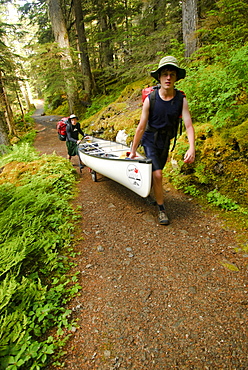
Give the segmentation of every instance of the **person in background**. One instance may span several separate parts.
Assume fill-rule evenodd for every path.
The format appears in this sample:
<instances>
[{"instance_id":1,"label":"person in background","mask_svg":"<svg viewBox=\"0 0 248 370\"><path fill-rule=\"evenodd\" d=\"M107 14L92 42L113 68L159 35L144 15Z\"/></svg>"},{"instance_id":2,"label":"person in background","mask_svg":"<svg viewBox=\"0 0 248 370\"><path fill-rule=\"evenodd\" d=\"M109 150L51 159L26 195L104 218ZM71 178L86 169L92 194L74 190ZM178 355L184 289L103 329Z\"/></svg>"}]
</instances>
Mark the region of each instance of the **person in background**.
<instances>
[{"instance_id":1,"label":"person in background","mask_svg":"<svg viewBox=\"0 0 248 370\"><path fill-rule=\"evenodd\" d=\"M66 131L67 134L66 139L66 143L68 154L68 159L71 160L71 157L77 155L79 158L80 167L80 171L83 169L84 165L81 161L79 156L78 149L78 144L79 144L81 140L79 140L79 135L80 133L83 137L85 136L82 130L78 121L78 117L74 114L72 114L68 119L68 121Z\"/></svg>"},{"instance_id":2,"label":"person in background","mask_svg":"<svg viewBox=\"0 0 248 370\"><path fill-rule=\"evenodd\" d=\"M167 56L162 58L156 71L151 72L151 76L155 78L161 85L156 91L154 107L150 116L150 96L148 95L145 100L143 106L140 121L136 130L131 151L129 158L134 159L136 151L140 141L144 148L147 158L152 159L152 181L154 194L158 208L158 220L160 225L169 225L169 220L165 210L163 195L162 176L162 171L166 163L168 156L170 144L170 133L173 128L174 122L182 116L186 129L189 144L189 148L184 156L184 163L190 163L194 162L195 156L195 148L194 143L195 139L194 131L186 97L181 98L181 106L180 103L180 92L174 86L175 82L185 77L186 73L185 69L179 68L177 59L172 56Z\"/></svg>"}]
</instances>

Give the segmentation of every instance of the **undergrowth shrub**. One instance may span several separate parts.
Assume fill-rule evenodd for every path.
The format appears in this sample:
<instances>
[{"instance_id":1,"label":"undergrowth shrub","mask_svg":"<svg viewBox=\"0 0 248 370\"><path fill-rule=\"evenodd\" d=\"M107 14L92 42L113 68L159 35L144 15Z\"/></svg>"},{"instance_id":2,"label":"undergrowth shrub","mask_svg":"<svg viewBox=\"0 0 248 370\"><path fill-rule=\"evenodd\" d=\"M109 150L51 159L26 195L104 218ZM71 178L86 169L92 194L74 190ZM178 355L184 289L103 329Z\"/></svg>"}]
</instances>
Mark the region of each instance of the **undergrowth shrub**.
<instances>
[{"instance_id":1,"label":"undergrowth shrub","mask_svg":"<svg viewBox=\"0 0 248 370\"><path fill-rule=\"evenodd\" d=\"M233 51L229 51L225 58L217 61L211 65L205 65L196 60L191 65L187 72L187 76L185 80L180 81L180 88L185 91L188 99L193 120L199 122L203 123L211 121L215 128L233 127L241 124L246 118L247 108L242 106L248 103L246 88L248 81L247 65L248 61L248 52L247 45Z\"/></svg>"},{"instance_id":2,"label":"undergrowth shrub","mask_svg":"<svg viewBox=\"0 0 248 370\"><path fill-rule=\"evenodd\" d=\"M8 154L7 154L3 157L0 158L0 167L1 167L7 163L15 161L20 162L30 162L39 158L39 155L37 151L31 150L29 143L22 143L20 144L15 144L10 148L9 149Z\"/></svg>"},{"instance_id":3,"label":"undergrowth shrub","mask_svg":"<svg viewBox=\"0 0 248 370\"><path fill-rule=\"evenodd\" d=\"M228 211L234 210L238 210L239 207L238 207L237 203L233 201L233 200L221 194L215 189L213 190L207 194L207 198L208 202L222 209L224 209Z\"/></svg>"},{"instance_id":4,"label":"undergrowth shrub","mask_svg":"<svg viewBox=\"0 0 248 370\"><path fill-rule=\"evenodd\" d=\"M197 70L191 72L189 77L187 77L187 86L186 81L180 83L181 88L186 91L187 97L190 103L190 107L193 119L198 121L205 122L212 120L214 121L216 127L221 127L225 125L226 119L233 115L232 108L235 103L235 99L239 92L239 86L235 79L231 79L226 70L220 65L210 65L208 66L199 66Z\"/></svg>"},{"instance_id":5,"label":"undergrowth shrub","mask_svg":"<svg viewBox=\"0 0 248 370\"><path fill-rule=\"evenodd\" d=\"M0 177L0 251L1 255L0 264L0 370L34 369L38 370L47 365L49 359L62 345L67 336L63 333L68 332L73 324L70 319L71 311L66 309L65 304L80 288L75 277L70 277L66 275L70 264L68 260L73 229L73 223L79 216L68 203L73 195L73 189L76 181L73 169L66 160L55 155L39 157L37 153L26 144L19 146L19 157L17 145L12 152L0 159L2 170ZM50 328L57 328L54 335L47 336Z\"/></svg>"}]
</instances>

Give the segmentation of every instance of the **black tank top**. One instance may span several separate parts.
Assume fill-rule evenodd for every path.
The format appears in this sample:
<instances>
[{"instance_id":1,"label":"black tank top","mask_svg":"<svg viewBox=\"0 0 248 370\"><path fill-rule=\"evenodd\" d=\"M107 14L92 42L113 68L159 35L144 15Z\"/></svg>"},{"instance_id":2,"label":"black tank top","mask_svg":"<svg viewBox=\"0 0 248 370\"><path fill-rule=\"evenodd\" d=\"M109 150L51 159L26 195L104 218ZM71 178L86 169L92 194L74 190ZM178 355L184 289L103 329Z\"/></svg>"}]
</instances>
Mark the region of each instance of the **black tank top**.
<instances>
[{"instance_id":1,"label":"black tank top","mask_svg":"<svg viewBox=\"0 0 248 370\"><path fill-rule=\"evenodd\" d=\"M155 145L159 148L163 148L165 142L165 138L169 135L170 137L174 137L175 126L178 120L182 113L182 93L184 97L186 95L175 88L175 97L168 101L165 101L159 97L159 90L156 90L155 102L153 110L150 115L148 123L152 131L147 130L144 134L142 140L142 145ZM153 139L155 134L156 140Z\"/></svg>"}]
</instances>

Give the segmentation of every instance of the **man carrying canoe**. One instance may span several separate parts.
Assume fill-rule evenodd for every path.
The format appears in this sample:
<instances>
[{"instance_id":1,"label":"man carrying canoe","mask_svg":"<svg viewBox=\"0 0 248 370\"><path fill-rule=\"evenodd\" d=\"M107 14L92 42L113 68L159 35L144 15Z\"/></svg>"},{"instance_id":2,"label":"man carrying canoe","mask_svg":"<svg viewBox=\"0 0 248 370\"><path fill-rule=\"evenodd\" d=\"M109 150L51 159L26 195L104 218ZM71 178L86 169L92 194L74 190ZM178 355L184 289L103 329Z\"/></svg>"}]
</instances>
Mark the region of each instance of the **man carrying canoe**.
<instances>
[{"instance_id":1,"label":"man carrying canoe","mask_svg":"<svg viewBox=\"0 0 248 370\"><path fill-rule=\"evenodd\" d=\"M160 88L155 90L155 99L154 106L151 113L150 110L151 105L150 103L151 95L146 96L143 106L140 121L136 130L131 151L129 158L134 159L136 151L140 141L144 148L147 158L152 159L152 180L154 193L158 208L158 220L161 225L169 225L169 220L167 215L166 215L163 196L162 175L162 171L166 163L168 156L171 138L173 137L173 133L175 122L178 122L180 116L182 116L185 125L189 143L189 148L184 156L184 163L193 163L195 158L194 131L186 97L174 87L175 82L185 77L186 73L185 69L179 68L177 59L172 56L167 56L162 58L156 71L151 72L151 76L155 78L160 84Z\"/></svg>"}]
</instances>

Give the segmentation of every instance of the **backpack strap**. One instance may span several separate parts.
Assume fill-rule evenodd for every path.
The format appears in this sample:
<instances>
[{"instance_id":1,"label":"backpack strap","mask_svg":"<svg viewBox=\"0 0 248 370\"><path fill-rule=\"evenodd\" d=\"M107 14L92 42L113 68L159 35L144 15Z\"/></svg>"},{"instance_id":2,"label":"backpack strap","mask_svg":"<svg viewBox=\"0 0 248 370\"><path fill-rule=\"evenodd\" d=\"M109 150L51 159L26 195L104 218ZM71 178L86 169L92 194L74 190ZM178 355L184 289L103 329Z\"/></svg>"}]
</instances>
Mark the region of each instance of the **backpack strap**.
<instances>
[{"instance_id":1,"label":"backpack strap","mask_svg":"<svg viewBox=\"0 0 248 370\"><path fill-rule=\"evenodd\" d=\"M154 90L150 93L150 101L149 116L153 115L152 114L154 109L156 97L156 90L158 89Z\"/></svg>"},{"instance_id":2,"label":"backpack strap","mask_svg":"<svg viewBox=\"0 0 248 370\"><path fill-rule=\"evenodd\" d=\"M157 129L150 126L149 123L150 117L152 116L155 104L156 96L156 90L154 90L149 94L150 98L149 117L147 122L145 131L149 132L153 132L154 134L154 141L156 142L158 134L158 130Z\"/></svg>"},{"instance_id":3,"label":"backpack strap","mask_svg":"<svg viewBox=\"0 0 248 370\"><path fill-rule=\"evenodd\" d=\"M150 99L149 98L150 103L149 112L149 116L145 131L152 132L157 132L157 129L154 128L149 125L149 120L153 113L154 108L155 104L156 96L156 91L157 89L153 90L149 95Z\"/></svg>"},{"instance_id":4,"label":"backpack strap","mask_svg":"<svg viewBox=\"0 0 248 370\"><path fill-rule=\"evenodd\" d=\"M181 114L178 119L178 122L176 124L176 128L174 140L173 146L171 150L171 152L173 151L176 145L177 137L178 125L179 127L179 131L180 137L182 134L182 114ZM186 96L184 92L180 90L176 90L176 92L178 95L179 99L179 103L181 107L181 111L182 113L183 103L183 98L186 97Z\"/></svg>"}]
</instances>

